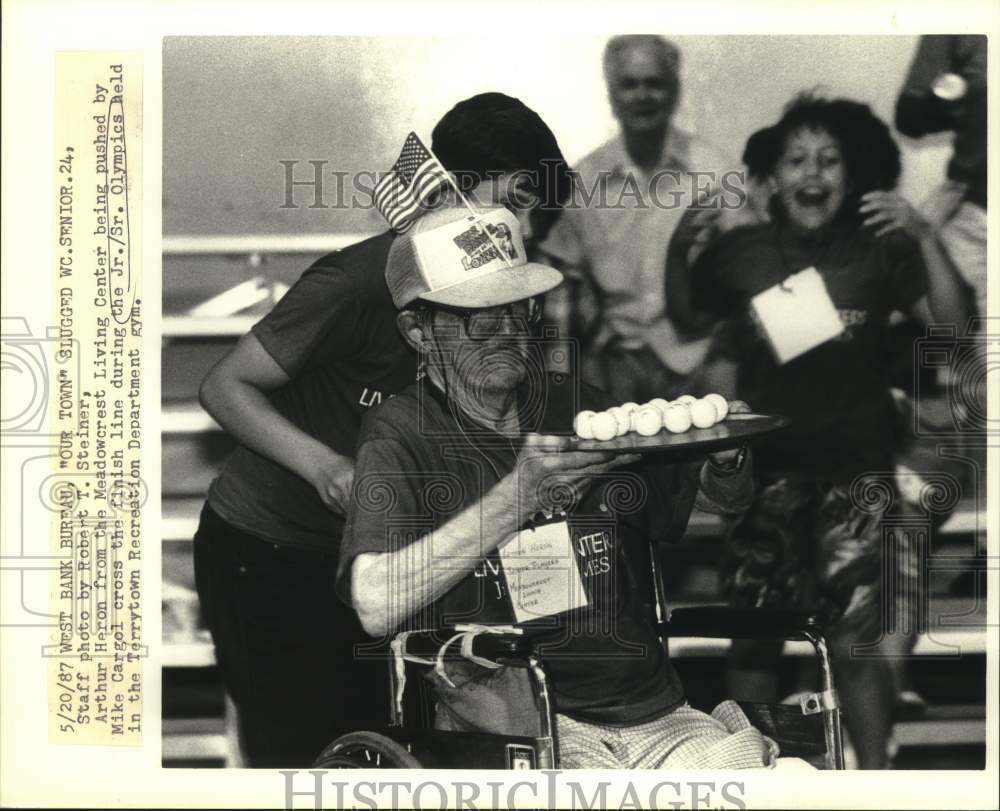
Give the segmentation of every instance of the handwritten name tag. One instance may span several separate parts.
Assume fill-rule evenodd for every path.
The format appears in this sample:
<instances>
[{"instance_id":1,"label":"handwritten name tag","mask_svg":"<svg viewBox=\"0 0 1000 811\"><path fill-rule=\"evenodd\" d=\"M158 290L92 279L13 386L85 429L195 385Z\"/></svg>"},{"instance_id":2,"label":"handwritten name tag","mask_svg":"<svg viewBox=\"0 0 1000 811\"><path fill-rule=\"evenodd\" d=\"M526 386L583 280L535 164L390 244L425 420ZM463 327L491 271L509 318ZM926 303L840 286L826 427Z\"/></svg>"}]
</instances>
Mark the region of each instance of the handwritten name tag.
<instances>
[{"instance_id":1,"label":"handwritten name tag","mask_svg":"<svg viewBox=\"0 0 1000 811\"><path fill-rule=\"evenodd\" d=\"M758 294L751 299L751 308L763 330L779 362L783 364L840 335L843 330L843 324L827 290L825 282L815 267L810 267L789 277L782 282Z\"/></svg>"},{"instance_id":2,"label":"handwritten name tag","mask_svg":"<svg viewBox=\"0 0 1000 811\"><path fill-rule=\"evenodd\" d=\"M568 524L563 521L520 531L502 546L499 551L516 621L520 623L558 614L589 605L573 552Z\"/></svg>"}]
</instances>

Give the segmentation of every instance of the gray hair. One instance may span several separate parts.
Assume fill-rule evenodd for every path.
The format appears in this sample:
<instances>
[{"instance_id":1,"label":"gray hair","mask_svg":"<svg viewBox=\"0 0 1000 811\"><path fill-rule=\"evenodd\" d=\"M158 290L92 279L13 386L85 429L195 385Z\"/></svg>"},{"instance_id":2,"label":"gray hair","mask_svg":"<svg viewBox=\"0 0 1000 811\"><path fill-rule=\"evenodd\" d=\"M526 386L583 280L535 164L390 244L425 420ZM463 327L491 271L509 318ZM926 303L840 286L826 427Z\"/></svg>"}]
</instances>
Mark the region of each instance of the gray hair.
<instances>
[{"instance_id":1,"label":"gray hair","mask_svg":"<svg viewBox=\"0 0 1000 811\"><path fill-rule=\"evenodd\" d=\"M610 81L614 67L623 52L632 47L649 47L654 51L663 69L664 73L675 86L679 83L680 51L676 45L662 36L647 34L621 35L611 38L606 45L603 57L603 68L605 80Z\"/></svg>"}]
</instances>

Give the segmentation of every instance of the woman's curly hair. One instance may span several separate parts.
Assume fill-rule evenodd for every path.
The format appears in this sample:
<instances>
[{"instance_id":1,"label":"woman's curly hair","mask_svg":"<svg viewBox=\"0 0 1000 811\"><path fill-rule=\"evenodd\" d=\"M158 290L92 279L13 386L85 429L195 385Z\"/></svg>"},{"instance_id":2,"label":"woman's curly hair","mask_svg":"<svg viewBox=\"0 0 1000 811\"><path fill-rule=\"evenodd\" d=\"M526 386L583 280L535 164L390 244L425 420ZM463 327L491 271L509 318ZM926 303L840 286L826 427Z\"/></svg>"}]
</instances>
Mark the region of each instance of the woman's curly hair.
<instances>
[{"instance_id":1,"label":"woman's curly hair","mask_svg":"<svg viewBox=\"0 0 1000 811\"><path fill-rule=\"evenodd\" d=\"M827 99L812 93L802 93L790 102L778 122L751 135L744 149L743 161L752 177L762 178L772 175L790 136L803 129L824 130L838 142L843 158L849 188L843 210L856 211L861 196L873 190L890 190L896 188L901 172L900 151L886 124L874 114L868 105L847 99Z\"/></svg>"}]
</instances>

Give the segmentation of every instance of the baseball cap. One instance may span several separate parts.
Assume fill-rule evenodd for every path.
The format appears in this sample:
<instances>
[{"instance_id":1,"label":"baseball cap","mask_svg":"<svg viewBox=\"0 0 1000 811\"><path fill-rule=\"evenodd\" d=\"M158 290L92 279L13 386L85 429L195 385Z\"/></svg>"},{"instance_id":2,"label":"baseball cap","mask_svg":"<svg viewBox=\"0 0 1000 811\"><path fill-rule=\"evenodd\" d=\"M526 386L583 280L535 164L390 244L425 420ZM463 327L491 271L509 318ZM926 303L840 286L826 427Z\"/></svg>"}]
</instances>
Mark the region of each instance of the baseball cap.
<instances>
[{"instance_id":1,"label":"baseball cap","mask_svg":"<svg viewBox=\"0 0 1000 811\"><path fill-rule=\"evenodd\" d=\"M504 208L480 209L478 219L467 208L455 206L431 210L419 218L407 232L396 237L390 249L385 272L386 282L395 306L400 310L417 299L448 306L472 309L502 305L545 293L561 283L563 275L553 267L527 261L519 224L516 217Z\"/></svg>"}]
</instances>

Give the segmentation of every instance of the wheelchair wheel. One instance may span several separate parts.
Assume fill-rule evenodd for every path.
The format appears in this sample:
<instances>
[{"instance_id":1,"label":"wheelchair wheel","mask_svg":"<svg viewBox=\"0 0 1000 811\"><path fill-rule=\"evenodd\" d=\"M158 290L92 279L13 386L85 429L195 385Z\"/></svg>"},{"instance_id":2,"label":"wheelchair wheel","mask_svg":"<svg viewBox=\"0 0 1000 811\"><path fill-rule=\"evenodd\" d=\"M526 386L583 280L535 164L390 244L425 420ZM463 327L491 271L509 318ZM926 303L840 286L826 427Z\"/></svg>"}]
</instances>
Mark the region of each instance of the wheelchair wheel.
<instances>
[{"instance_id":1,"label":"wheelchair wheel","mask_svg":"<svg viewBox=\"0 0 1000 811\"><path fill-rule=\"evenodd\" d=\"M325 748L315 760L314 767L331 769L348 768L391 768L416 769L421 768L421 764L403 745L384 735L372 732L362 731L343 735Z\"/></svg>"}]
</instances>

